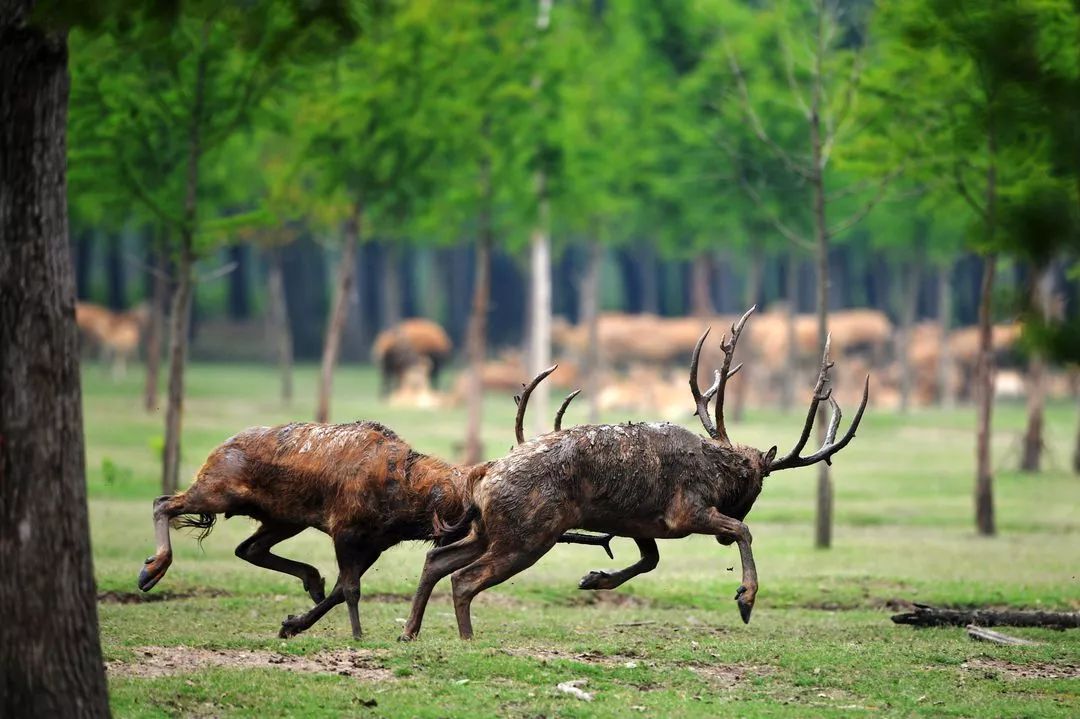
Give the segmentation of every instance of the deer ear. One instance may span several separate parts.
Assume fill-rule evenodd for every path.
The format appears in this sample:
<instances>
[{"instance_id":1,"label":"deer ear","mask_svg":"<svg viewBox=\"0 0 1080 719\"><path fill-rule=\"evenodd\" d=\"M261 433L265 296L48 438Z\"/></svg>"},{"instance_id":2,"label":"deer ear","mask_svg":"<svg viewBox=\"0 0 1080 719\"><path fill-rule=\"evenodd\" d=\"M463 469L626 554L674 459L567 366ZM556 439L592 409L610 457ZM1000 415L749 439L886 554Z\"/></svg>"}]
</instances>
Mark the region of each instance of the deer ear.
<instances>
[{"instance_id":1,"label":"deer ear","mask_svg":"<svg viewBox=\"0 0 1080 719\"><path fill-rule=\"evenodd\" d=\"M764 462L767 466L772 464L777 452L777 446L773 445L764 455Z\"/></svg>"}]
</instances>

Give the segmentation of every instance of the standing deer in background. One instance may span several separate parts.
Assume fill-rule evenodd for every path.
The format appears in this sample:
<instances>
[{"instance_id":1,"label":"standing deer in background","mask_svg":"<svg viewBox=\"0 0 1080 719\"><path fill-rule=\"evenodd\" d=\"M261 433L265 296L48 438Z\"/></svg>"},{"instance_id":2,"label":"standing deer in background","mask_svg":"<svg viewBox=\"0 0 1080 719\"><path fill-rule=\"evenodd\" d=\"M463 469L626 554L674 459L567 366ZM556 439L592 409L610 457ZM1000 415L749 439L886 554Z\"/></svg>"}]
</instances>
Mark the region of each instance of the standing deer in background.
<instances>
[{"instance_id":1,"label":"standing deer in background","mask_svg":"<svg viewBox=\"0 0 1080 719\"><path fill-rule=\"evenodd\" d=\"M255 533L236 548L236 555L254 565L298 577L316 606L303 615L285 619L279 635L283 638L305 631L337 604L347 604L354 638L362 636L358 608L361 575L390 547L407 540L450 541L457 536L443 536L444 519L457 522L463 516L468 487L486 472L490 463L462 467L416 452L392 430L374 421L339 425L304 423L247 429L213 450L188 490L155 500L153 513L157 544L156 554L147 559L137 581L141 590L148 591L164 576L172 561L170 523L202 529L200 540L212 530L217 514L248 516L262 523ZM272 554L270 548L308 528L316 528L332 537L339 570L338 581L327 597L324 580L313 566ZM604 546L610 557L609 538L569 533L556 541Z\"/></svg>"},{"instance_id":2,"label":"standing deer in background","mask_svg":"<svg viewBox=\"0 0 1080 719\"><path fill-rule=\"evenodd\" d=\"M698 386L698 361L708 330L699 338L690 363L690 390L708 437L701 437L681 427L666 423L579 426L536 437L490 465L472 487L471 502L456 532L469 531L462 539L430 550L401 640L410 640L418 635L427 601L437 581L452 573L453 597L460 637L472 638L470 607L474 596L529 567L550 550L564 530L575 527L639 539L680 538L692 534L713 534L721 544L737 543L742 559L742 582L735 596L744 622L749 621L758 589L749 529L743 521L761 491L763 479L771 472L828 461L852 440L868 400L869 376L856 416L842 439L835 438L842 413L826 386L831 366L828 340L803 431L791 452L777 460L775 446L764 452L730 441L723 416L726 383L739 368L731 369L734 350L752 307L721 342L724 359L713 386L703 395ZM801 456L810 434L820 401L830 401L834 411L821 449L808 456ZM715 421L710 416L708 403L715 396Z\"/></svg>"}]
</instances>

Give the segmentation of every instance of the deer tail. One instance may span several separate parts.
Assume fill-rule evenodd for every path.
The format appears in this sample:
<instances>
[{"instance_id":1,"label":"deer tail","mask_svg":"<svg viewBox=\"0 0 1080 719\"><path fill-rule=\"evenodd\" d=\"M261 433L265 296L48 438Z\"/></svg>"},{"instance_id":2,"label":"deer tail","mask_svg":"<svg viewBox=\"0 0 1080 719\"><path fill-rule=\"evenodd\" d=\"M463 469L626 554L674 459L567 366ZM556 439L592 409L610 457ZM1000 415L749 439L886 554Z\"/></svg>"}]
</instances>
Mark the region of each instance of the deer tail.
<instances>
[{"instance_id":1,"label":"deer tail","mask_svg":"<svg viewBox=\"0 0 1080 719\"><path fill-rule=\"evenodd\" d=\"M197 530L196 537L197 541L201 544L204 539L210 534L214 527L217 519L216 515L211 513L197 513L178 516L174 521L174 525L178 528L191 528Z\"/></svg>"},{"instance_id":2,"label":"deer tail","mask_svg":"<svg viewBox=\"0 0 1080 719\"><path fill-rule=\"evenodd\" d=\"M466 507L462 516L456 523L450 524L445 523L436 513L433 517L433 536L437 545L443 545L451 543L463 538L468 532L474 522L480 518L480 510L477 505L470 503Z\"/></svg>"}]
</instances>

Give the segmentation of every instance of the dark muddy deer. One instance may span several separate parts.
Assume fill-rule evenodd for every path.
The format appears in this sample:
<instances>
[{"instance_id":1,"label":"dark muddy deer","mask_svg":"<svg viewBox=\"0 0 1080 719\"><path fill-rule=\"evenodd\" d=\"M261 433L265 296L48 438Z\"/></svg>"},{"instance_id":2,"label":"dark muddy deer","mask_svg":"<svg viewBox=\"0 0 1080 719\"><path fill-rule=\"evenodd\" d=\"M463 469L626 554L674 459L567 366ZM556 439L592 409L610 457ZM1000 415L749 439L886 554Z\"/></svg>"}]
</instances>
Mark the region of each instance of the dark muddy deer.
<instances>
[{"instance_id":1,"label":"dark muddy deer","mask_svg":"<svg viewBox=\"0 0 1080 719\"><path fill-rule=\"evenodd\" d=\"M446 521L459 522L465 510L468 487L486 472L489 463L461 467L415 451L393 431L375 421L336 425L301 423L249 429L227 440L210 454L190 488L175 495L157 498L153 512L157 544L156 554L147 559L137 581L141 590L150 591L164 575L172 562L170 523L202 529L201 538L210 533L218 514L248 516L262 523L254 534L236 548L236 555L254 565L296 576L316 605L305 614L284 620L279 635L284 638L305 631L337 604L347 604L354 638L362 635L358 607L361 577L386 549L406 540L451 541L456 536L442 534ZM325 582L314 566L272 554L270 548L308 528L317 528L332 537L339 570L338 580L330 594L325 596ZM557 541L601 545L610 553L606 538L569 532Z\"/></svg>"},{"instance_id":2,"label":"dark muddy deer","mask_svg":"<svg viewBox=\"0 0 1080 719\"><path fill-rule=\"evenodd\" d=\"M775 446L764 452L730 441L723 413L726 384L738 368L731 369L734 349L753 307L732 327L731 336L722 340L724 359L714 385L703 395L698 386L698 361L708 330L698 341L691 359L690 390L708 438L668 423L578 426L534 438L490 465L483 477L478 477L459 532L468 524L468 535L429 552L402 640L418 635L427 600L438 580L452 573L453 597L460 637L472 638L470 607L474 596L529 567L550 550L562 532L573 527L639 539L678 538L693 534L713 534L721 544L737 543L742 561L742 582L735 596L744 622L748 622L759 590L749 530L743 521L761 491L764 477L775 471L828 461L852 440L868 400L869 376L857 414L841 440L835 437L842 413L826 387L831 366L827 343L804 428L792 451L778 459ZM834 411L820 450L802 457L820 401L830 401ZM604 580L613 586L625 580L617 573ZM715 420L710 416L708 403L715 396Z\"/></svg>"}]
</instances>

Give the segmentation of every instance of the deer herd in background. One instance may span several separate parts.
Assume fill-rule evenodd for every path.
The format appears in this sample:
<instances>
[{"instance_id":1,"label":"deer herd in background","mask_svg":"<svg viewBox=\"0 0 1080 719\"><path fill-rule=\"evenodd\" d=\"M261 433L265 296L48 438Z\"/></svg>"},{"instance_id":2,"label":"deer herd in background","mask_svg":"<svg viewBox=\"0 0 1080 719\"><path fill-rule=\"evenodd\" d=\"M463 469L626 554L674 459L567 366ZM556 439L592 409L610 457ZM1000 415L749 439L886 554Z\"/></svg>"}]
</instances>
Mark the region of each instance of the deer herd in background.
<instances>
[{"instance_id":1,"label":"deer herd in background","mask_svg":"<svg viewBox=\"0 0 1080 719\"><path fill-rule=\"evenodd\" d=\"M255 533L236 548L237 556L255 565L296 576L315 605L303 615L286 617L278 634L284 639L306 630L338 604L346 603L354 639L361 636L359 606L361 577L388 548L408 539L432 541L401 640L417 637L428 600L437 582L449 574L460 638L472 638L471 603L477 594L527 569L560 542L607 545L613 535L634 539L642 556L637 563L621 570L588 572L579 583L579 589L612 589L659 564L656 541L705 533L725 545L738 545L743 575L735 597L743 622L749 622L759 587L746 518L770 473L830 461L853 439L867 405L870 377L866 375L858 408L844 435L838 437L842 411L830 385L830 341L826 341L804 426L792 449L778 458L776 445L765 451L733 442L724 423L727 384L743 365L732 366L738 342L753 307L721 338L713 384L703 392L699 385L699 364L709 329L699 337L690 355L689 393L707 437L667 422L581 425L562 429L562 417L575 392L568 396L556 415L553 430L526 441L522 427L529 396L556 368L538 374L519 397L514 429L518 444L504 457L475 465L455 465L415 451L392 430L373 420L338 425L307 423L251 428L230 438L211 453L188 490L156 499L152 510L158 550L144 562L137 584L147 592L159 582L172 563L170 525L199 528L205 538L219 514L248 516L261 523ZM339 574L332 591L326 595L324 580L312 565L271 554L270 548L308 528L317 528L332 538ZM818 451L804 455L822 401L830 403L832 413Z\"/></svg>"}]
</instances>

